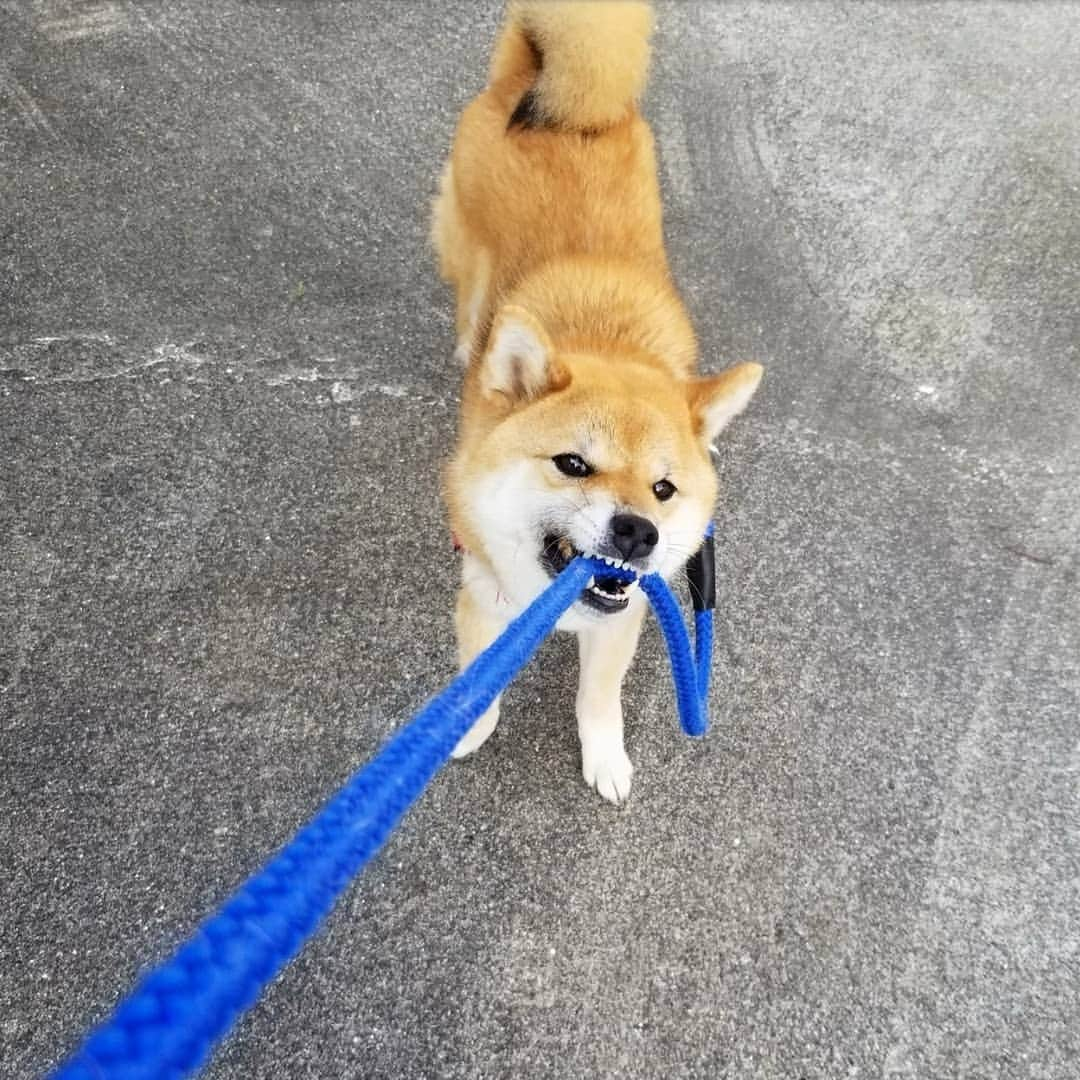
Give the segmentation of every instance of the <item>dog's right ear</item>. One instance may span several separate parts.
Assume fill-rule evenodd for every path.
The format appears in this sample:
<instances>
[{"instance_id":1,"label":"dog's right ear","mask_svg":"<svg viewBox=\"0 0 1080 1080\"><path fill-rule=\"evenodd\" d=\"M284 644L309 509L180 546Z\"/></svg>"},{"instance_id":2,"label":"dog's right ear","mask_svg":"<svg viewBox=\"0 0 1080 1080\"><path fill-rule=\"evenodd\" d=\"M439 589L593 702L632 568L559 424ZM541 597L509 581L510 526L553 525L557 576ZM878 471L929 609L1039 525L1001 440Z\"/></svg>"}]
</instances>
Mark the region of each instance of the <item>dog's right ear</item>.
<instances>
[{"instance_id":1,"label":"dog's right ear","mask_svg":"<svg viewBox=\"0 0 1080 1080\"><path fill-rule=\"evenodd\" d=\"M488 347L481 361L480 379L483 393L489 398L500 398L513 405L534 399L568 384L570 376L555 358L552 342L541 325L524 309L511 305L501 309L496 318L489 339Z\"/></svg>"}]
</instances>

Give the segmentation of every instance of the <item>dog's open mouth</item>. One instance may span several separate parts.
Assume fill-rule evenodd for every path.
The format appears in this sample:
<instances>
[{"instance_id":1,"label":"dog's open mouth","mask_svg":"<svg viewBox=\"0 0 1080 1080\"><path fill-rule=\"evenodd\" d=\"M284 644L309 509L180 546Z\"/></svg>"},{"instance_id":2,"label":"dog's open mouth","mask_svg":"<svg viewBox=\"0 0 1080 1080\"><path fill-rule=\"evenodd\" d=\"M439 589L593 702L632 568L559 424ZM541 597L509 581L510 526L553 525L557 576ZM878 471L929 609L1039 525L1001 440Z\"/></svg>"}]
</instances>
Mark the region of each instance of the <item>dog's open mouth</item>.
<instances>
[{"instance_id":1,"label":"dog's open mouth","mask_svg":"<svg viewBox=\"0 0 1080 1080\"><path fill-rule=\"evenodd\" d=\"M595 576L581 594L580 601L587 606L604 613L613 613L624 610L629 603L630 593L637 585L636 581L627 582L613 576ZM550 576L557 577L574 558L584 553L577 550L568 538L550 534L544 537L540 561Z\"/></svg>"}]
</instances>

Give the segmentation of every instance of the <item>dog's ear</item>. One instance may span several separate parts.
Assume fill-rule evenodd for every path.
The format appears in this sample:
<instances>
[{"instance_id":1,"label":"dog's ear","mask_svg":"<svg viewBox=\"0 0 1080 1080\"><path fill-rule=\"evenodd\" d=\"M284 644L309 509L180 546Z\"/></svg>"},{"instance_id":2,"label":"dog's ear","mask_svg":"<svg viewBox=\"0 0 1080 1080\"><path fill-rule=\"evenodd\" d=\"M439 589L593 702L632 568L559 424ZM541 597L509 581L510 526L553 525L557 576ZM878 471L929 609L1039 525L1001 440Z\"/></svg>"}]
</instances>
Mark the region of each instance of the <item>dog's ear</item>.
<instances>
[{"instance_id":1,"label":"dog's ear","mask_svg":"<svg viewBox=\"0 0 1080 1080\"><path fill-rule=\"evenodd\" d=\"M709 446L733 418L743 411L751 399L761 380L764 370L760 363L746 362L731 367L716 375L693 380L689 385L689 402L695 425L696 433Z\"/></svg>"},{"instance_id":2,"label":"dog's ear","mask_svg":"<svg viewBox=\"0 0 1080 1080\"><path fill-rule=\"evenodd\" d=\"M556 359L550 338L536 319L522 308L510 305L501 309L494 322L487 349L481 361L481 388L488 398L500 397L514 405L566 386L570 376Z\"/></svg>"}]
</instances>

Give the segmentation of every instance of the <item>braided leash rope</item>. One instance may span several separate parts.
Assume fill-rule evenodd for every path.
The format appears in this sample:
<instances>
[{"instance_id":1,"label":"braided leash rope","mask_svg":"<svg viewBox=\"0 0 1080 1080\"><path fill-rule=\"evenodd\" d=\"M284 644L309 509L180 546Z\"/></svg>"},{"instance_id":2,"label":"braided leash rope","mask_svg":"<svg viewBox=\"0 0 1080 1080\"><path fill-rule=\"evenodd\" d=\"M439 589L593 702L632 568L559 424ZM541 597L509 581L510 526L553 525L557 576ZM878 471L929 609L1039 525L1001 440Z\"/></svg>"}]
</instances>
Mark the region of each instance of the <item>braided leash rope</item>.
<instances>
[{"instance_id":1,"label":"braided leash rope","mask_svg":"<svg viewBox=\"0 0 1080 1080\"><path fill-rule=\"evenodd\" d=\"M178 1080L197 1071L265 987L298 952L332 908L344 888L383 845L395 826L449 757L454 746L532 656L593 575L633 579L600 560L577 557L486 651L393 737L262 870L253 875L165 961L145 977L111 1015L53 1075L52 1080ZM662 629L671 657L681 724L688 735L703 735L712 632L711 610L695 612L695 658L678 606L667 584L655 574L640 579Z\"/></svg>"}]
</instances>

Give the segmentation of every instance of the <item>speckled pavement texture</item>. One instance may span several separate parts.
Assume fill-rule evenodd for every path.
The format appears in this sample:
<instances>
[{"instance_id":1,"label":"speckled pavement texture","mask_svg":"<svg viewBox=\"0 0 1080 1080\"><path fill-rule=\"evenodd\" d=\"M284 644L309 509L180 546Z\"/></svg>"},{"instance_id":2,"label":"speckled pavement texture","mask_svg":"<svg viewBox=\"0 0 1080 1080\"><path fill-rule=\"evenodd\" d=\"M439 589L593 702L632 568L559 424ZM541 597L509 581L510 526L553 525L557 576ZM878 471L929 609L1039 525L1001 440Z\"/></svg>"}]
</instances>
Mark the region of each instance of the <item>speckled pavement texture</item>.
<instances>
[{"instance_id":1,"label":"speckled pavement texture","mask_svg":"<svg viewBox=\"0 0 1080 1080\"><path fill-rule=\"evenodd\" d=\"M446 769L304 953L267 992L208 1069L211 1078L761 1078L765 1080L1075 1078L1080 1051L1080 316L1080 16L1074 3L663 3L647 113L656 124L673 265L700 332L706 367L756 357L769 371L759 397L723 443L717 524L721 593L711 735L695 744L679 735L661 642L652 626L628 684L628 746L638 770L631 804L617 812L588 792L577 773L572 641L553 640L510 692L500 730L476 757ZM454 670L451 605L457 571L437 494L458 396L450 306L426 244L427 208L459 109L481 85L499 9L492 3L0 0L0 1076L40 1077L128 986L299 826Z\"/></svg>"}]
</instances>

